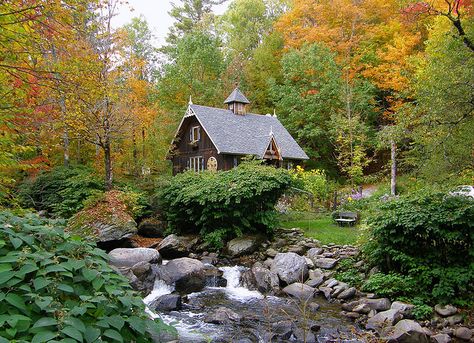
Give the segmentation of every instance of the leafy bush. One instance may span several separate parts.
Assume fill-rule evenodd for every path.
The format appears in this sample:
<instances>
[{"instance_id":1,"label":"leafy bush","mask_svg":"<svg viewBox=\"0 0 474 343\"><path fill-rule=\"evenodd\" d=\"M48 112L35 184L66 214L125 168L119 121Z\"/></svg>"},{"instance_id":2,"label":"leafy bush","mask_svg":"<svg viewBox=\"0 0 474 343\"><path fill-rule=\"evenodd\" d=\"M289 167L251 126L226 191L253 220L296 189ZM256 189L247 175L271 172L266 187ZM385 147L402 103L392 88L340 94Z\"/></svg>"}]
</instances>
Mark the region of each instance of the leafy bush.
<instances>
[{"instance_id":1,"label":"leafy bush","mask_svg":"<svg viewBox=\"0 0 474 343\"><path fill-rule=\"evenodd\" d=\"M19 194L22 201L22 205L26 207L31 207L40 210L45 210L58 217L68 218L83 208L83 203L87 198L104 190L103 181L89 168L79 166L70 168L62 167L56 167L49 171L42 172L34 179L26 181L21 185Z\"/></svg>"},{"instance_id":2,"label":"leafy bush","mask_svg":"<svg viewBox=\"0 0 474 343\"><path fill-rule=\"evenodd\" d=\"M316 200L322 202L327 201L330 196L333 189L333 185L329 182L327 177L324 171L317 169L306 171L301 167L297 166L295 170L291 170L290 173L294 182L297 187L313 194Z\"/></svg>"},{"instance_id":3,"label":"leafy bush","mask_svg":"<svg viewBox=\"0 0 474 343\"><path fill-rule=\"evenodd\" d=\"M474 201L468 197L456 196L450 196L440 192L419 192L415 195L403 197L381 204L378 212L369 222L371 229L369 242L365 246L364 250L370 261L378 265L385 273L393 272L412 278L416 284L416 293L424 295L424 300L430 302L454 302L460 305L465 305L474 301Z\"/></svg>"},{"instance_id":4,"label":"leafy bush","mask_svg":"<svg viewBox=\"0 0 474 343\"><path fill-rule=\"evenodd\" d=\"M366 292L371 292L375 293L379 296L394 299L402 295L408 294L411 295L415 290L415 285L414 280L410 277L405 276L395 273L384 274L382 273L375 273L367 280L365 282L362 287L362 290Z\"/></svg>"},{"instance_id":5,"label":"leafy bush","mask_svg":"<svg viewBox=\"0 0 474 343\"><path fill-rule=\"evenodd\" d=\"M335 278L352 286L356 287L360 287L363 281L363 279L358 269L354 267L355 261L353 258L346 258L339 261Z\"/></svg>"},{"instance_id":6,"label":"leafy bush","mask_svg":"<svg viewBox=\"0 0 474 343\"><path fill-rule=\"evenodd\" d=\"M70 236L63 231L63 222L43 219L31 214L19 218L8 212L0 212L0 276L0 343L12 341L24 341L36 343L51 341L78 342L152 342L150 334L171 329L158 320L153 321L146 316L144 303L130 287L127 279L112 269L107 262L107 255L101 250L77 237Z\"/></svg>"},{"instance_id":7,"label":"leafy bush","mask_svg":"<svg viewBox=\"0 0 474 343\"><path fill-rule=\"evenodd\" d=\"M168 186L163 188L160 194L164 213L171 229L177 232L188 231L198 232L210 243L215 247L220 247L226 239L240 235L245 232L271 231L277 222L277 215L274 207L277 200L291 184L291 179L287 171L262 165L257 161L249 161L242 164L238 167L228 171L195 173L191 172L182 173L175 176Z\"/></svg>"}]
</instances>

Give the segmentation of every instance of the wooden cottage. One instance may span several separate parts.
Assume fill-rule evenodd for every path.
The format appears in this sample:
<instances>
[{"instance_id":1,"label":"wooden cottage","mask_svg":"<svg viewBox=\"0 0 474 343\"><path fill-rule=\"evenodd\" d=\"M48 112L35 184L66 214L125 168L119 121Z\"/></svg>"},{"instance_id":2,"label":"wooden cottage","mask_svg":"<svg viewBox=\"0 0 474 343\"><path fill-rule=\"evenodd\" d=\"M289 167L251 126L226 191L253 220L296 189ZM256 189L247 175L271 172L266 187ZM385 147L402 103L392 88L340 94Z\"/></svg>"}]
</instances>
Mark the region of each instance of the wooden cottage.
<instances>
[{"instance_id":1,"label":"wooden cottage","mask_svg":"<svg viewBox=\"0 0 474 343\"><path fill-rule=\"evenodd\" d=\"M242 157L249 155L253 155L279 167L290 168L296 163L309 158L279 121L275 115L259 115L246 112L246 107L250 102L237 87L225 101L226 109L216 108L192 104L191 101L174 137L168 158L173 162L173 175L186 170L193 170L197 172L205 170L228 170L238 165Z\"/></svg>"}]
</instances>

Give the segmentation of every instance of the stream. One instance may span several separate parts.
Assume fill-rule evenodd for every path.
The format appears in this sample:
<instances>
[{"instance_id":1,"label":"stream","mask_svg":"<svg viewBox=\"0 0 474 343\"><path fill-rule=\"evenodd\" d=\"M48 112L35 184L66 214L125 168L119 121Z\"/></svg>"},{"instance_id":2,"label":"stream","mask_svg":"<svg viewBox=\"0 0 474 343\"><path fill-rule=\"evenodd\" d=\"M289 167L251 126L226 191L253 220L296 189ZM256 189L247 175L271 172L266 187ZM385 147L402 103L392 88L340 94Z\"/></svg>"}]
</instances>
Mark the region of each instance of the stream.
<instances>
[{"instance_id":1,"label":"stream","mask_svg":"<svg viewBox=\"0 0 474 343\"><path fill-rule=\"evenodd\" d=\"M219 268L224 272L223 276L227 281L227 287L215 287L211 285L198 292L189 294L183 300L182 310L165 313L155 313L147 308L148 314L154 318L160 318L167 324L174 326L179 334L179 341L196 343L205 342L287 342L302 342L301 337L306 335L301 328L320 326L319 330L312 330L318 343L341 342L362 342L355 334L357 330L353 323L339 314L341 310L339 304L331 304L323 298L317 297L313 300L320 305L320 309L314 312L310 311L294 299L274 296L265 296L257 291L252 291L240 285L240 275L247 268L239 266ZM208 313L211 313L220 307L225 307L239 314L242 318L240 322L232 322L228 324L216 324L206 323L204 319ZM298 338L293 335L287 339L271 339L276 324L284 321L290 321L296 324L300 329L300 334ZM156 279L153 291L143 300L147 306L155 299L162 295L172 293L175 287Z\"/></svg>"}]
</instances>

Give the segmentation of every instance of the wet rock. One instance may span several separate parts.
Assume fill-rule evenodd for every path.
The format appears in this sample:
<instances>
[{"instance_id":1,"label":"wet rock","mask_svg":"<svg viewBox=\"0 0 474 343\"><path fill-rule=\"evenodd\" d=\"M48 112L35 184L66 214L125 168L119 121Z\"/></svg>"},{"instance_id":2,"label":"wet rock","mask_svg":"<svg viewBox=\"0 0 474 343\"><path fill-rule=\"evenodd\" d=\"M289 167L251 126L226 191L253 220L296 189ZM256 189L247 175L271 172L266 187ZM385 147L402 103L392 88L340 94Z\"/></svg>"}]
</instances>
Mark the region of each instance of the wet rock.
<instances>
[{"instance_id":1,"label":"wet rock","mask_svg":"<svg viewBox=\"0 0 474 343\"><path fill-rule=\"evenodd\" d=\"M165 259L170 259L188 256L194 245L198 242L198 238L194 236L179 236L172 234L163 239L158 246L157 249L160 253Z\"/></svg>"},{"instance_id":2,"label":"wet rock","mask_svg":"<svg viewBox=\"0 0 474 343\"><path fill-rule=\"evenodd\" d=\"M110 264L119 267L131 267L140 262L157 263L161 263L161 257L159 253L155 249L145 248L117 248L109 252Z\"/></svg>"},{"instance_id":3,"label":"wet rock","mask_svg":"<svg viewBox=\"0 0 474 343\"><path fill-rule=\"evenodd\" d=\"M286 320L288 321L283 321L277 322L272 324L272 333L273 333L279 338L283 340L289 340L293 332L293 325L292 321Z\"/></svg>"},{"instance_id":4,"label":"wet rock","mask_svg":"<svg viewBox=\"0 0 474 343\"><path fill-rule=\"evenodd\" d=\"M149 308L156 311L167 311L180 310L182 305L181 297L177 294L167 294L161 296L149 304Z\"/></svg>"},{"instance_id":5,"label":"wet rock","mask_svg":"<svg viewBox=\"0 0 474 343\"><path fill-rule=\"evenodd\" d=\"M305 258L294 253L290 252L288 253L278 253L275 257L272 263L271 267L271 271L275 272L284 283L289 284L297 282L306 280L308 273L308 267Z\"/></svg>"},{"instance_id":6,"label":"wet rock","mask_svg":"<svg viewBox=\"0 0 474 343\"><path fill-rule=\"evenodd\" d=\"M358 306L360 306L358 301L353 301L351 302L343 303L341 306L344 311L349 311L347 312L354 311L352 310Z\"/></svg>"},{"instance_id":7,"label":"wet rock","mask_svg":"<svg viewBox=\"0 0 474 343\"><path fill-rule=\"evenodd\" d=\"M212 265L205 265L203 272L205 279L206 280L205 285L209 287L226 287L227 285L227 281L223 276L223 271Z\"/></svg>"},{"instance_id":8,"label":"wet rock","mask_svg":"<svg viewBox=\"0 0 474 343\"><path fill-rule=\"evenodd\" d=\"M380 312L375 315L371 318L368 319L366 326L367 329L371 329L380 332L384 327L393 326L397 322L402 319L402 316L397 309L391 309L393 310L388 310Z\"/></svg>"},{"instance_id":9,"label":"wet rock","mask_svg":"<svg viewBox=\"0 0 474 343\"><path fill-rule=\"evenodd\" d=\"M256 236L243 236L245 237L240 237L233 239L227 243L226 250L227 248L227 252L232 258L248 254L255 252L259 246L263 238Z\"/></svg>"},{"instance_id":10,"label":"wet rock","mask_svg":"<svg viewBox=\"0 0 474 343\"><path fill-rule=\"evenodd\" d=\"M163 280L168 284L172 284L175 283L175 290L181 293L189 293L202 290L206 284L206 276L204 272L205 268L204 264L198 260L184 257L169 261L166 265L161 267L159 271L159 278Z\"/></svg>"},{"instance_id":11,"label":"wet rock","mask_svg":"<svg viewBox=\"0 0 474 343\"><path fill-rule=\"evenodd\" d=\"M331 298L332 288L326 287L319 287L319 289L324 295L327 300L330 300Z\"/></svg>"},{"instance_id":12,"label":"wet rock","mask_svg":"<svg viewBox=\"0 0 474 343\"><path fill-rule=\"evenodd\" d=\"M300 283L297 282L289 285L284 288L283 287L283 292L296 298L302 301L308 301L308 300L313 298L314 297L315 289L307 285Z\"/></svg>"},{"instance_id":13,"label":"wet rock","mask_svg":"<svg viewBox=\"0 0 474 343\"><path fill-rule=\"evenodd\" d=\"M145 237L164 237L164 233L166 229L166 223L156 218L152 217L150 218L146 218L141 221L138 226L138 234Z\"/></svg>"},{"instance_id":14,"label":"wet rock","mask_svg":"<svg viewBox=\"0 0 474 343\"><path fill-rule=\"evenodd\" d=\"M451 338L450 336L446 334L441 333L439 334L438 334L431 336L431 341L434 343L447 343L451 342Z\"/></svg>"},{"instance_id":15,"label":"wet rock","mask_svg":"<svg viewBox=\"0 0 474 343\"><path fill-rule=\"evenodd\" d=\"M447 321L447 324L452 326L463 322L464 319L462 315L460 314L457 314L450 316L444 319Z\"/></svg>"},{"instance_id":16,"label":"wet rock","mask_svg":"<svg viewBox=\"0 0 474 343\"><path fill-rule=\"evenodd\" d=\"M440 315L440 316L445 317L451 316L457 313L458 309L455 307L451 305L445 305L437 304L434 308L435 312Z\"/></svg>"},{"instance_id":17,"label":"wet rock","mask_svg":"<svg viewBox=\"0 0 474 343\"><path fill-rule=\"evenodd\" d=\"M279 289L279 282L278 275L274 272L267 269L260 263L255 263L250 270L246 271L243 276L244 283L249 289L253 290L257 290L262 293L277 293Z\"/></svg>"},{"instance_id":18,"label":"wet rock","mask_svg":"<svg viewBox=\"0 0 474 343\"><path fill-rule=\"evenodd\" d=\"M341 292L337 297L339 299L345 300L353 298L355 296L356 292L357 291L355 287L351 287Z\"/></svg>"},{"instance_id":19,"label":"wet rock","mask_svg":"<svg viewBox=\"0 0 474 343\"><path fill-rule=\"evenodd\" d=\"M315 266L321 268L326 269L330 269L334 268L337 263L338 260L333 258L316 258L316 259L312 261L314 262Z\"/></svg>"},{"instance_id":20,"label":"wet rock","mask_svg":"<svg viewBox=\"0 0 474 343\"><path fill-rule=\"evenodd\" d=\"M218 308L212 312L207 314L204 318L204 322L216 324L226 324L234 322L240 322L241 318L241 316L235 312L228 308L224 307L220 307Z\"/></svg>"},{"instance_id":21,"label":"wet rock","mask_svg":"<svg viewBox=\"0 0 474 343\"><path fill-rule=\"evenodd\" d=\"M390 343L428 343L429 339L422 327L416 322L408 319L405 319L398 322L393 329L389 331L387 336L384 338Z\"/></svg>"},{"instance_id":22,"label":"wet rock","mask_svg":"<svg viewBox=\"0 0 474 343\"><path fill-rule=\"evenodd\" d=\"M151 265L149 262L143 261L137 263L131 267L131 270L136 277L140 279L146 277L147 274L150 273L151 269Z\"/></svg>"},{"instance_id":23,"label":"wet rock","mask_svg":"<svg viewBox=\"0 0 474 343\"><path fill-rule=\"evenodd\" d=\"M459 327L455 329L453 333L454 337L465 341L469 341L473 336L473 334L472 330L466 327Z\"/></svg>"},{"instance_id":24,"label":"wet rock","mask_svg":"<svg viewBox=\"0 0 474 343\"><path fill-rule=\"evenodd\" d=\"M381 298L371 299L364 298L360 300L360 303L364 303L368 305L371 309L378 311L385 311L390 309L391 307L391 303L389 299L385 298Z\"/></svg>"},{"instance_id":25,"label":"wet rock","mask_svg":"<svg viewBox=\"0 0 474 343\"><path fill-rule=\"evenodd\" d=\"M267 248L266 255L273 258L274 257L275 257L278 252L274 249L273 248L269 248L268 250Z\"/></svg>"},{"instance_id":26,"label":"wet rock","mask_svg":"<svg viewBox=\"0 0 474 343\"><path fill-rule=\"evenodd\" d=\"M322 248L312 248L307 251L306 256L314 262L317 259L321 257L320 255L322 254L323 250Z\"/></svg>"},{"instance_id":27,"label":"wet rock","mask_svg":"<svg viewBox=\"0 0 474 343\"><path fill-rule=\"evenodd\" d=\"M311 278L304 283L311 287L318 287L324 282L324 278L325 277L321 276L317 278Z\"/></svg>"}]
</instances>

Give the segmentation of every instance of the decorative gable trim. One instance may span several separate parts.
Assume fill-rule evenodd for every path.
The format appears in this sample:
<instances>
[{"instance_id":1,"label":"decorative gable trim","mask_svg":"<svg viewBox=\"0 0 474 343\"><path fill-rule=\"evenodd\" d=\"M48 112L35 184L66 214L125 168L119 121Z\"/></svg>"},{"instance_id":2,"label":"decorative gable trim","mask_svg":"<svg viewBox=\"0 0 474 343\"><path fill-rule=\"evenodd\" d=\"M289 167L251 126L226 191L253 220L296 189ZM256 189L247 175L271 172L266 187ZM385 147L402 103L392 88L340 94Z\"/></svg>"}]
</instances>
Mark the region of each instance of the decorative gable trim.
<instances>
[{"instance_id":1,"label":"decorative gable trim","mask_svg":"<svg viewBox=\"0 0 474 343\"><path fill-rule=\"evenodd\" d=\"M263 153L261 157L263 159L265 159L266 154L270 146L270 148L274 146L275 148L275 154L278 158L279 161L283 160L281 152L281 149L277 143L274 135L272 131L270 133L270 138L268 144L267 144Z\"/></svg>"}]
</instances>

